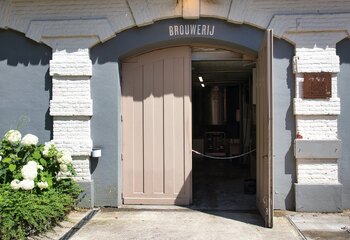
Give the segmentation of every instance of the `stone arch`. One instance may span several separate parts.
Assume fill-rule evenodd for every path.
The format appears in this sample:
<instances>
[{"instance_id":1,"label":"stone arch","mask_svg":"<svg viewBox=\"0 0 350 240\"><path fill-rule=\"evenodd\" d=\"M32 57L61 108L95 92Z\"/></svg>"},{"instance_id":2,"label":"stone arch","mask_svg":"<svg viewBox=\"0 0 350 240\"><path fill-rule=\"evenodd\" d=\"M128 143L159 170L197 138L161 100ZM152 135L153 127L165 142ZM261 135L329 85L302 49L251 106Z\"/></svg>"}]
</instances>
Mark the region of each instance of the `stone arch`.
<instances>
[{"instance_id":1,"label":"stone arch","mask_svg":"<svg viewBox=\"0 0 350 240\"><path fill-rule=\"evenodd\" d=\"M222 47L233 48L253 55L257 54L264 32L265 31L246 25L238 25L226 22L218 19L208 18L203 18L196 20L187 20L179 18L159 21L157 23L140 28L135 27L120 33L115 37L102 44L98 44L91 48L90 53L93 63L97 61L99 63L112 62L124 57L149 51L156 49L178 45L188 45L193 43L198 44L217 45ZM192 35L186 36L177 36L173 37L169 36L169 26L180 25L185 25L189 24L198 25L210 24L215 26L215 35L211 36ZM99 54L104 51L104 49L108 49L108 54Z\"/></svg>"}]
</instances>

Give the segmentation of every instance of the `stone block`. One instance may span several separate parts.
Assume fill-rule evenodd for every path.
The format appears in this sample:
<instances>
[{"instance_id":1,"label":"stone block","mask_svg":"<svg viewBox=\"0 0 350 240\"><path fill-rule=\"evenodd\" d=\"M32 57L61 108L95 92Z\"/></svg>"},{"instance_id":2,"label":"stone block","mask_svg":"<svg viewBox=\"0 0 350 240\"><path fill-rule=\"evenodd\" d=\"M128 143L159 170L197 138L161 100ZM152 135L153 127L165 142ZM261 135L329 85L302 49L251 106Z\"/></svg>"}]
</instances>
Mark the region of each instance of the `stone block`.
<instances>
[{"instance_id":1,"label":"stone block","mask_svg":"<svg viewBox=\"0 0 350 240\"><path fill-rule=\"evenodd\" d=\"M318 184L320 185L314 184L299 184L295 183L295 191L296 211L301 212L342 212L342 184Z\"/></svg>"},{"instance_id":2,"label":"stone block","mask_svg":"<svg viewBox=\"0 0 350 240\"><path fill-rule=\"evenodd\" d=\"M340 158L341 156L341 141L339 140L306 140L298 139L296 140L295 141L295 157L298 158Z\"/></svg>"}]
</instances>

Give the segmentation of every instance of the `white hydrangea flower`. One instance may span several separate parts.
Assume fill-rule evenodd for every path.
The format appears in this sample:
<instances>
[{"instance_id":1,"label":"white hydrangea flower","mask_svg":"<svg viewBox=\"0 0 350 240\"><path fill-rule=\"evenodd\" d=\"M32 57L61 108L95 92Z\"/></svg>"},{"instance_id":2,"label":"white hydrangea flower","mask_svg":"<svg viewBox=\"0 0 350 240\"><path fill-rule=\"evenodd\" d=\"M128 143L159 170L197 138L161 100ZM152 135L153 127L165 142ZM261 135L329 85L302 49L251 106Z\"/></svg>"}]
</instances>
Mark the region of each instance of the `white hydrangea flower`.
<instances>
[{"instance_id":1,"label":"white hydrangea flower","mask_svg":"<svg viewBox=\"0 0 350 240\"><path fill-rule=\"evenodd\" d=\"M42 152L44 156L48 157L49 153L49 151L51 148L52 147L56 145L52 142L46 142L44 148Z\"/></svg>"},{"instance_id":2,"label":"white hydrangea flower","mask_svg":"<svg viewBox=\"0 0 350 240\"><path fill-rule=\"evenodd\" d=\"M71 164L72 162L72 157L70 152L66 150L64 150L63 152L62 150L62 155L59 159L58 157L58 162L64 164Z\"/></svg>"},{"instance_id":3,"label":"white hydrangea flower","mask_svg":"<svg viewBox=\"0 0 350 240\"><path fill-rule=\"evenodd\" d=\"M25 180L34 180L37 176L38 175L37 168L38 168L37 163L33 161L29 161L26 165L24 165L21 171L22 175Z\"/></svg>"},{"instance_id":4,"label":"white hydrangea flower","mask_svg":"<svg viewBox=\"0 0 350 240\"><path fill-rule=\"evenodd\" d=\"M21 137L22 137L20 132L17 130L10 130L5 134L5 138L12 144L15 144L21 141Z\"/></svg>"},{"instance_id":5,"label":"white hydrangea flower","mask_svg":"<svg viewBox=\"0 0 350 240\"><path fill-rule=\"evenodd\" d=\"M2 160L2 156L0 154L0 163Z\"/></svg>"},{"instance_id":6,"label":"white hydrangea flower","mask_svg":"<svg viewBox=\"0 0 350 240\"><path fill-rule=\"evenodd\" d=\"M26 179L22 180L19 184L21 189L26 190L32 190L34 187L34 180Z\"/></svg>"},{"instance_id":7,"label":"white hydrangea flower","mask_svg":"<svg viewBox=\"0 0 350 240\"><path fill-rule=\"evenodd\" d=\"M34 161L29 161L29 163L28 161L26 165L34 168L38 168L38 163Z\"/></svg>"},{"instance_id":8,"label":"white hydrangea flower","mask_svg":"<svg viewBox=\"0 0 350 240\"><path fill-rule=\"evenodd\" d=\"M37 169L44 170L43 166L38 164L37 167Z\"/></svg>"},{"instance_id":9,"label":"white hydrangea flower","mask_svg":"<svg viewBox=\"0 0 350 240\"><path fill-rule=\"evenodd\" d=\"M17 190L21 187L20 182L18 179L13 179L15 180L12 180L10 185L12 189Z\"/></svg>"},{"instance_id":10,"label":"white hydrangea flower","mask_svg":"<svg viewBox=\"0 0 350 240\"><path fill-rule=\"evenodd\" d=\"M37 145L39 140L37 136L30 134L28 134L24 136L21 142L22 145L26 146Z\"/></svg>"},{"instance_id":11,"label":"white hydrangea flower","mask_svg":"<svg viewBox=\"0 0 350 240\"><path fill-rule=\"evenodd\" d=\"M66 173L68 170L68 169L67 165L62 163L63 164L58 165L60 166L60 170L62 173Z\"/></svg>"},{"instance_id":12,"label":"white hydrangea flower","mask_svg":"<svg viewBox=\"0 0 350 240\"><path fill-rule=\"evenodd\" d=\"M38 182L37 185L41 190L44 189L48 188L48 183L45 181L40 181L42 182Z\"/></svg>"}]
</instances>

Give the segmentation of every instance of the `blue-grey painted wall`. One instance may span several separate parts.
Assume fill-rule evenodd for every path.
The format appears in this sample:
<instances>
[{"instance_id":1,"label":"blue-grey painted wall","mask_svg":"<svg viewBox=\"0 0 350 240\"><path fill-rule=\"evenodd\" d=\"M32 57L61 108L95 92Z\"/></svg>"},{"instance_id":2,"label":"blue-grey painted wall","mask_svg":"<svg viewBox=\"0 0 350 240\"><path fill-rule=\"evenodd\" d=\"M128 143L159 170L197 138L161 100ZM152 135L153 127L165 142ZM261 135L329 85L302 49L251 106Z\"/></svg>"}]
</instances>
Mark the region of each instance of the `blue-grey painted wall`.
<instances>
[{"instance_id":1,"label":"blue-grey painted wall","mask_svg":"<svg viewBox=\"0 0 350 240\"><path fill-rule=\"evenodd\" d=\"M52 119L49 115L49 104L51 92L51 79L48 73L48 65L52 55L51 48L28 39L23 34L9 30L0 30L0 134L1 138L9 129L14 129L23 117L30 120L19 129L23 135L29 133L36 134L41 142L50 141L52 132Z\"/></svg>"},{"instance_id":2,"label":"blue-grey painted wall","mask_svg":"<svg viewBox=\"0 0 350 240\"><path fill-rule=\"evenodd\" d=\"M187 20L179 19L171 19L157 22L146 27L130 29L119 34L114 38L102 44L97 45L90 50L90 54L93 64L93 74L91 85L94 104L94 114L91 121L91 128L94 145L102 148L102 157L97 160L92 158L92 176L95 186L95 204L99 206L116 206L121 189L120 158L120 102L121 98L120 77L118 66L122 58L146 51L164 47L191 44L210 44L219 46L239 49L253 54L257 54L264 35L264 31L245 25L237 25L216 19ZM295 166L291 144L295 125L290 104L294 95L294 88L291 67L291 61L293 54L293 46L282 40L275 40L274 55L274 77L278 82L274 84L275 103L275 136L276 140L275 149L279 149L275 152L275 168L276 208L285 209L294 209L294 195L292 188L295 176ZM182 36L170 37L168 33L168 26L176 24L215 24L215 36Z\"/></svg>"},{"instance_id":3,"label":"blue-grey painted wall","mask_svg":"<svg viewBox=\"0 0 350 240\"><path fill-rule=\"evenodd\" d=\"M342 156L339 160L339 175L340 181L343 185L342 207L345 209L350 209L350 147L349 149L350 143L350 82L350 39L348 38L343 40L337 44L337 54L340 58L340 71L338 74L338 95L341 101L341 113L338 119L338 131L339 137L342 142Z\"/></svg>"},{"instance_id":4,"label":"blue-grey painted wall","mask_svg":"<svg viewBox=\"0 0 350 240\"><path fill-rule=\"evenodd\" d=\"M91 120L91 133L94 147L100 147L102 150L102 158L91 158L91 169L92 177L94 181L95 201L95 206L117 206L118 202L118 193L117 189L120 189L120 185L118 179L119 164L120 154L120 99L121 94L119 76L119 69L118 62L114 61L98 64L93 64L93 77L91 81L91 87L93 103L93 116Z\"/></svg>"},{"instance_id":5,"label":"blue-grey painted wall","mask_svg":"<svg viewBox=\"0 0 350 240\"><path fill-rule=\"evenodd\" d=\"M293 112L293 99L295 96L295 82L292 70L292 61L294 54L294 46L285 41L274 38L274 46L273 51L274 55L273 64L273 78L274 120L274 175L275 209L283 209L294 210L295 204L293 184L296 180L296 174L293 144L295 137L295 118Z\"/></svg>"}]
</instances>

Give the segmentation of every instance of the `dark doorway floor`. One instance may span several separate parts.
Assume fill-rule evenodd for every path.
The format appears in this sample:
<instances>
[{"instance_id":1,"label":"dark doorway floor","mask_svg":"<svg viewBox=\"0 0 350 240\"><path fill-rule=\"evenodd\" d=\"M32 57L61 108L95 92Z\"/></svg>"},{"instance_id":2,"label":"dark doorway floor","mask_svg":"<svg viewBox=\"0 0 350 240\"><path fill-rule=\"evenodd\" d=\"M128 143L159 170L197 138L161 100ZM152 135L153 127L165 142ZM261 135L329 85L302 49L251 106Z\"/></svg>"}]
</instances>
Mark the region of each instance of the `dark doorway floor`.
<instances>
[{"instance_id":1,"label":"dark doorway floor","mask_svg":"<svg viewBox=\"0 0 350 240\"><path fill-rule=\"evenodd\" d=\"M250 168L239 159L229 160L221 160L202 158L200 159L193 159L193 203L191 208L205 210L223 210L246 211L253 211L257 210L255 202L256 198L255 191L255 184L250 178Z\"/></svg>"}]
</instances>

